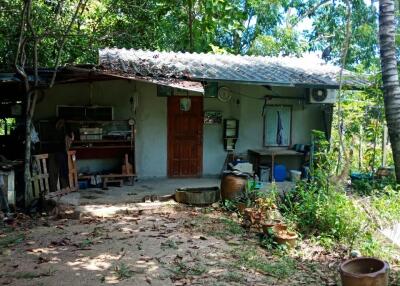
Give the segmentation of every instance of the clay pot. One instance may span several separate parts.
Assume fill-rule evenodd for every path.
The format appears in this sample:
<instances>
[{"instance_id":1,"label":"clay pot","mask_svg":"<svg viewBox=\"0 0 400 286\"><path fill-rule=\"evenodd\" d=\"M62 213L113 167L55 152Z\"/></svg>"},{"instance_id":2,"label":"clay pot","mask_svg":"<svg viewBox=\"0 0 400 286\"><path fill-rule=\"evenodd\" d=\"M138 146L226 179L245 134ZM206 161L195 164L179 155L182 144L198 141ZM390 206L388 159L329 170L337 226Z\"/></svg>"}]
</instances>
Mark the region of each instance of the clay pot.
<instances>
[{"instance_id":1,"label":"clay pot","mask_svg":"<svg viewBox=\"0 0 400 286\"><path fill-rule=\"evenodd\" d=\"M271 221L267 221L263 223L262 224L263 233L268 235L269 234L269 230L273 228L275 225L282 224L282 221L280 220L273 220Z\"/></svg>"},{"instance_id":2,"label":"clay pot","mask_svg":"<svg viewBox=\"0 0 400 286\"><path fill-rule=\"evenodd\" d=\"M269 222L267 223L263 223L262 226L263 233L267 235L269 234L269 230L273 228L272 227L275 225L273 223Z\"/></svg>"},{"instance_id":3,"label":"clay pot","mask_svg":"<svg viewBox=\"0 0 400 286\"><path fill-rule=\"evenodd\" d=\"M274 234L274 239L277 243L282 245L286 245L290 248L291 248L295 247L298 236L295 232L292 232L287 230L287 226L283 224L277 224L273 226Z\"/></svg>"},{"instance_id":4,"label":"clay pot","mask_svg":"<svg viewBox=\"0 0 400 286\"><path fill-rule=\"evenodd\" d=\"M353 259L343 262L340 266L340 272L342 284L344 286L388 286L389 267L388 263L378 259L374 258L362 257Z\"/></svg>"},{"instance_id":5,"label":"clay pot","mask_svg":"<svg viewBox=\"0 0 400 286\"><path fill-rule=\"evenodd\" d=\"M277 243L282 245L286 245L290 248L291 248L295 247L298 236L295 232L287 231L286 229L286 231L276 234L274 238Z\"/></svg>"},{"instance_id":6,"label":"clay pot","mask_svg":"<svg viewBox=\"0 0 400 286\"><path fill-rule=\"evenodd\" d=\"M273 227L274 233L276 234L283 231L287 231L287 225L280 223L279 224L275 224Z\"/></svg>"},{"instance_id":7,"label":"clay pot","mask_svg":"<svg viewBox=\"0 0 400 286\"><path fill-rule=\"evenodd\" d=\"M230 199L230 200L236 198L238 194L244 190L247 181L246 178L229 174L228 175L224 175L221 181L221 196L223 200Z\"/></svg>"}]
</instances>

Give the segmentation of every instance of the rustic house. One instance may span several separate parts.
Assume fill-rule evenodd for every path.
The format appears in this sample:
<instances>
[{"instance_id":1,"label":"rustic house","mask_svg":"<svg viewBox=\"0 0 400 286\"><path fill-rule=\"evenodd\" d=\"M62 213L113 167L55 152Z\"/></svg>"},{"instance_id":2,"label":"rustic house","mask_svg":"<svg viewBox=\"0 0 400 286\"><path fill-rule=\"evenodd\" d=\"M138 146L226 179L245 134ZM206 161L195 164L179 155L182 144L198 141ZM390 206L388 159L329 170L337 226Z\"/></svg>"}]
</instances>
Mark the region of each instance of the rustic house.
<instances>
[{"instance_id":1,"label":"rustic house","mask_svg":"<svg viewBox=\"0 0 400 286\"><path fill-rule=\"evenodd\" d=\"M52 89L43 91L38 99L34 119L38 140L35 146L35 153L48 153L54 148L57 122L62 118L64 126L75 134L70 149L75 151L78 176L88 179L97 174L121 173L121 166L133 165L130 173L139 178L160 177L186 177L219 176L231 154L252 161L257 172L260 164L283 164L289 169L301 170L307 160L304 152L312 142L311 130L322 130L329 138L332 119L332 109L337 97L339 68L311 57L298 58L286 57L261 57L230 55L198 54L118 49L100 49L98 66L71 66L60 68L57 78L57 83ZM2 74L2 86L3 117L18 117L18 106L23 100L17 91L18 78L8 74ZM360 87L365 82L345 71L344 84L351 87ZM13 144L4 144L1 153L7 157L7 148L11 148ZM49 71L41 70L41 80L45 81Z\"/></svg>"}]
</instances>

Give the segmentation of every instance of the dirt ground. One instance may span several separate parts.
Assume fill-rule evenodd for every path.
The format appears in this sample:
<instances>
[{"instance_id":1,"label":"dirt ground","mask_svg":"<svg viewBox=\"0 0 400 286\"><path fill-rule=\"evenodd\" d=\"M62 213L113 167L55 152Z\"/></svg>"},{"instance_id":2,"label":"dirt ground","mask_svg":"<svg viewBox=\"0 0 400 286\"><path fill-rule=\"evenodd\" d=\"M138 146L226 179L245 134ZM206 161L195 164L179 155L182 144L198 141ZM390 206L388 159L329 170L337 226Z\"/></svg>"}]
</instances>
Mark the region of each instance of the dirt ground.
<instances>
[{"instance_id":1,"label":"dirt ground","mask_svg":"<svg viewBox=\"0 0 400 286\"><path fill-rule=\"evenodd\" d=\"M110 217L97 217L80 214L76 216L72 213L69 219L51 219L45 216L33 219L20 214L13 226L0 229L0 285L107 285L111 284L143 286L193 285L339 285L338 265L343 260L344 252L338 251L333 253L327 252L307 241L303 241L294 249L287 253L278 252L261 248L257 231L245 231L237 222L237 217L222 212L217 208L194 208L166 203L154 209L140 210L122 209ZM392 271L392 285L399 285L395 277L397 272Z\"/></svg>"}]
</instances>

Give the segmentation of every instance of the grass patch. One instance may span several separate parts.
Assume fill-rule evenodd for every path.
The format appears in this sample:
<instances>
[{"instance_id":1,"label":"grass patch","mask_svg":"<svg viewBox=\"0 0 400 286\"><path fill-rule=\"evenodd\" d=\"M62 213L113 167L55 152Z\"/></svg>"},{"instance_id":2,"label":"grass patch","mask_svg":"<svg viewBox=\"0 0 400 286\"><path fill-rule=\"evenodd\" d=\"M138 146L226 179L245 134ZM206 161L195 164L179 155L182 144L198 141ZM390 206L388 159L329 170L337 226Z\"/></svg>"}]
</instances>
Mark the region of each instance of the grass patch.
<instances>
[{"instance_id":1,"label":"grass patch","mask_svg":"<svg viewBox=\"0 0 400 286\"><path fill-rule=\"evenodd\" d=\"M233 252L234 257L237 258L236 266L249 268L257 271L263 274L269 275L279 279L283 279L288 277L295 273L295 261L291 258L283 256L274 261L268 260L262 256L259 252L260 252L256 247L252 247L247 247L234 249Z\"/></svg>"},{"instance_id":2,"label":"grass patch","mask_svg":"<svg viewBox=\"0 0 400 286\"><path fill-rule=\"evenodd\" d=\"M240 236L244 235L245 231L244 230L239 223L233 220L228 218L222 217L223 218L219 218L213 225L213 228L208 231L208 234L215 237L220 238L224 238L227 236Z\"/></svg>"},{"instance_id":3,"label":"grass patch","mask_svg":"<svg viewBox=\"0 0 400 286\"><path fill-rule=\"evenodd\" d=\"M134 271L131 270L126 264L122 263L118 264L120 265L115 266L115 268L114 270L116 274L118 279L121 280L122 280L130 278L134 275Z\"/></svg>"},{"instance_id":4,"label":"grass patch","mask_svg":"<svg viewBox=\"0 0 400 286\"><path fill-rule=\"evenodd\" d=\"M87 238L81 242L77 245L79 249L84 249L89 248L92 244L93 246L93 241L91 239Z\"/></svg>"},{"instance_id":5,"label":"grass patch","mask_svg":"<svg viewBox=\"0 0 400 286\"><path fill-rule=\"evenodd\" d=\"M166 240L166 241L161 243L161 248L162 250L169 249L178 249L178 247L175 241L174 241L170 239Z\"/></svg>"},{"instance_id":6,"label":"grass patch","mask_svg":"<svg viewBox=\"0 0 400 286\"><path fill-rule=\"evenodd\" d=\"M221 278L228 282L244 283L245 279L244 275L241 273L233 271L229 272L228 272Z\"/></svg>"},{"instance_id":7,"label":"grass patch","mask_svg":"<svg viewBox=\"0 0 400 286\"><path fill-rule=\"evenodd\" d=\"M171 269L170 269L176 276L180 278L184 278L188 276L199 276L207 272L207 268L202 264L197 264L192 266L188 265L183 262L177 262L175 268Z\"/></svg>"},{"instance_id":8,"label":"grass patch","mask_svg":"<svg viewBox=\"0 0 400 286\"><path fill-rule=\"evenodd\" d=\"M1 237L0 240L0 252L3 252L4 249L12 245L14 245L23 242L25 238L25 235L21 233L10 233L5 236L6 237Z\"/></svg>"}]
</instances>

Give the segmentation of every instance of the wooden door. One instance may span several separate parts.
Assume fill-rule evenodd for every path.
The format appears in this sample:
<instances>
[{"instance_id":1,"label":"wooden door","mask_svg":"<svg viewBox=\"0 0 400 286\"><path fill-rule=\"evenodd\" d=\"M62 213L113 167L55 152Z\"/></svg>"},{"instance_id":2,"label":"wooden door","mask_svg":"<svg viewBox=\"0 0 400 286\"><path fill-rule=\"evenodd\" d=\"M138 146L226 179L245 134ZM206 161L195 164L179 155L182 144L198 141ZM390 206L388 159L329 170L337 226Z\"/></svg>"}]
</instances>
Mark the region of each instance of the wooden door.
<instances>
[{"instance_id":1,"label":"wooden door","mask_svg":"<svg viewBox=\"0 0 400 286\"><path fill-rule=\"evenodd\" d=\"M190 97L190 108L187 112L182 110L180 105L182 97L168 97L168 177L197 177L202 175L203 131L203 97Z\"/></svg>"}]
</instances>

